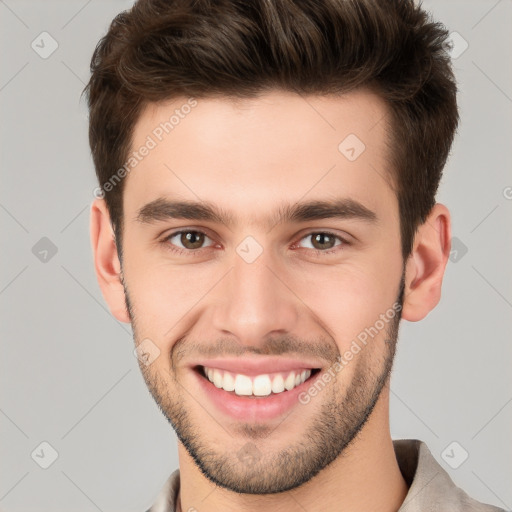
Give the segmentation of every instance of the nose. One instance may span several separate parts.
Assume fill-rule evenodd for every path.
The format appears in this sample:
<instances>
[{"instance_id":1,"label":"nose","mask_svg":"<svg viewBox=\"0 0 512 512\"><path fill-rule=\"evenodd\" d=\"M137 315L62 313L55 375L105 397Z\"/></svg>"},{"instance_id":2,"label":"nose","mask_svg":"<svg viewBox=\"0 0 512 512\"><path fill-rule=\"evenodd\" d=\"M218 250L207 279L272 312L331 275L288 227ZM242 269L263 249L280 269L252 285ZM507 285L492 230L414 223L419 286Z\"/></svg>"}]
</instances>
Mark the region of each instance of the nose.
<instances>
[{"instance_id":1,"label":"nose","mask_svg":"<svg viewBox=\"0 0 512 512\"><path fill-rule=\"evenodd\" d=\"M230 335L234 336L240 344L255 347L261 346L266 337L272 334L286 334L297 330L298 312L300 301L287 284L284 270L266 250L256 260L250 264L237 254L232 258L233 268L222 281L220 287L217 291L217 303L213 318L213 326L221 336Z\"/></svg>"}]
</instances>

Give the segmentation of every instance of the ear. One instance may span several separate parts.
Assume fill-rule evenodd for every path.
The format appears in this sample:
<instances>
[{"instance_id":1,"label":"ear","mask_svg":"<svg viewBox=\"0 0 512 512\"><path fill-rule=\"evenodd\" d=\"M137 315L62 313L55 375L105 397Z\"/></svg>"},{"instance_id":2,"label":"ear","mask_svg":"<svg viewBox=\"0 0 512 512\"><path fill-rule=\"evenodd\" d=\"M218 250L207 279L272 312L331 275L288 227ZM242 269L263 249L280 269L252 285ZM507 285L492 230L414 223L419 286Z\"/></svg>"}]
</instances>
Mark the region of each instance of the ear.
<instances>
[{"instance_id":1,"label":"ear","mask_svg":"<svg viewBox=\"0 0 512 512\"><path fill-rule=\"evenodd\" d=\"M441 295L441 286L447 262L450 254L451 242L451 226L449 210L443 205L438 202L432 209L426 221L418 228L414 241L413 250L407 261L406 270L404 300L402 318L411 321L418 321L424 318L439 302Z\"/></svg>"},{"instance_id":2,"label":"ear","mask_svg":"<svg viewBox=\"0 0 512 512\"><path fill-rule=\"evenodd\" d=\"M90 235L96 276L104 298L115 318L121 322L130 323L130 319L126 307L124 289L121 280L121 267L115 242L114 232L111 226L110 217L104 199L95 199L91 205L90 220Z\"/></svg>"}]
</instances>

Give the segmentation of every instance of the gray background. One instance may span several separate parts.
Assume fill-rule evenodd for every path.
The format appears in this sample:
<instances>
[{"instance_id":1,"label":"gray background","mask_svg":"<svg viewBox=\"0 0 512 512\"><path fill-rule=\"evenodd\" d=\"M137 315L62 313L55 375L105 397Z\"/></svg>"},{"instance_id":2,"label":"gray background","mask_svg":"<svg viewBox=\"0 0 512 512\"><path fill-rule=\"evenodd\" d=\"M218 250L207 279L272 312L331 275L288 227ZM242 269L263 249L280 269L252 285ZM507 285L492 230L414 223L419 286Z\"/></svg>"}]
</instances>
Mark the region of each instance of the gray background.
<instances>
[{"instance_id":1,"label":"gray background","mask_svg":"<svg viewBox=\"0 0 512 512\"><path fill-rule=\"evenodd\" d=\"M129 326L117 322L108 312L95 278L89 238L89 210L96 184L87 139L87 109L79 96L88 78L91 53L115 14L131 5L129 0L50 1L0 0L1 32L0 104L1 108L1 175L0 215L2 234L2 258L0 287L2 354L0 360L0 511L143 511L149 506L177 462L176 436L154 403L139 372ZM393 438L417 438L425 441L435 457L457 483L476 499L508 509L512 508L512 445L510 438L512 419L512 390L510 372L512 357L512 225L511 122L512 114L511 28L511 0L451 1L427 1L423 4L452 31L457 31L470 46L454 60L460 91L461 125L438 197L452 210L454 249L447 270L441 303L425 320L418 323L403 322L392 381L391 428ZM59 43L56 51L44 60L30 45L45 30ZM450 462L461 460L465 449L470 456L454 470L442 453L453 441L457 441ZM50 450L39 445L46 440L59 454L48 470L38 464L50 461ZM47 240L39 241L46 236L58 250L53 255Z\"/></svg>"}]
</instances>

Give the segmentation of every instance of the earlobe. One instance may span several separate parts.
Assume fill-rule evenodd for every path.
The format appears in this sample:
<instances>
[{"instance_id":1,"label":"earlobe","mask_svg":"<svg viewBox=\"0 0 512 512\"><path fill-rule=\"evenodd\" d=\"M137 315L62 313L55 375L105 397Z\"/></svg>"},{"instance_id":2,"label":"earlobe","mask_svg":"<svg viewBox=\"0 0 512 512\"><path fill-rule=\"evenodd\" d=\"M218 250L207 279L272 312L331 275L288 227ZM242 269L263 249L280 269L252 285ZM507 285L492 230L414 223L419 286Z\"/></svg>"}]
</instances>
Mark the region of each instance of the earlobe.
<instances>
[{"instance_id":1,"label":"earlobe","mask_svg":"<svg viewBox=\"0 0 512 512\"><path fill-rule=\"evenodd\" d=\"M104 199L95 199L91 205L90 218L90 233L94 264L96 276L104 298L107 303L112 314L121 322L130 323L130 319L126 308L124 290L121 280L121 267L115 242L114 235L111 225L110 218Z\"/></svg>"},{"instance_id":2,"label":"earlobe","mask_svg":"<svg viewBox=\"0 0 512 512\"><path fill-rule=\"evenodd\" d=\"M438 304L441 294L442 281L450 252L451 238L451 227L449 210L443 204L437 203L432 209L425 223L419 226L415 238L412 252L407 261L406 270L404 301L402 313L402 318L411 321L418 321L426 317L429 312Z\"/></svg>"}]
</instances>

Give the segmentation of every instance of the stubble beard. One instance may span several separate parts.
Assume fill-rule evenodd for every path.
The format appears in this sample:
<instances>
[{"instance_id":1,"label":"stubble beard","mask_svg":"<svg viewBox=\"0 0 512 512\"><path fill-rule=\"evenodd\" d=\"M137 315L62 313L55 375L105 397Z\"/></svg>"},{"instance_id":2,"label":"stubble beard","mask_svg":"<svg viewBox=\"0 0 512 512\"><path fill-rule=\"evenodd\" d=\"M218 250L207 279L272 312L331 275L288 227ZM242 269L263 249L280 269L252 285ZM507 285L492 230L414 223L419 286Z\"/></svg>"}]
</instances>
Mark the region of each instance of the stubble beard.
<instances>
[{"instance_id":1,"label":"stubble beard","mask_svg":"<svg viewBox=\"0 0 512 512\"><path fill-rule=\"evenodd\" d=\"M398 338L401 308L387 325L383 342L377 338L361 349L350 364L356 364L353 377L344 393L336 385L336 380L331 381L310 403L321 401L320 410L312 419L308 417L308 405L302 405L307 423L301 440L269 454L265 449L265 440L270 435L288 438L286 431L287 419L275 428L265 424L238 423L230 430L237 435L230 438L225 429L220 429L227 437L225 450L213 449L209 436L211 418L200 406L205 421L194 422L187 404L194 400L177 379L175 372L169 372L165 377L139 361L139 366L147 386L157 405L174 429L178 438L203 475L215 484L237 493L250 494L273 494L295 489L311 479L341 455L354 440L368 420L385 386L389 384ZM136 346L142 341L137 329L137 323L124 281L126 306L131 320ZM385 350L381 360L376 363L372 361L372 343L384 343ZM402 306L404 290L404 273L396 303ZM242 437L242 448L233 452L231 447L239 445Z\"/></svg>"}]
</instances>

